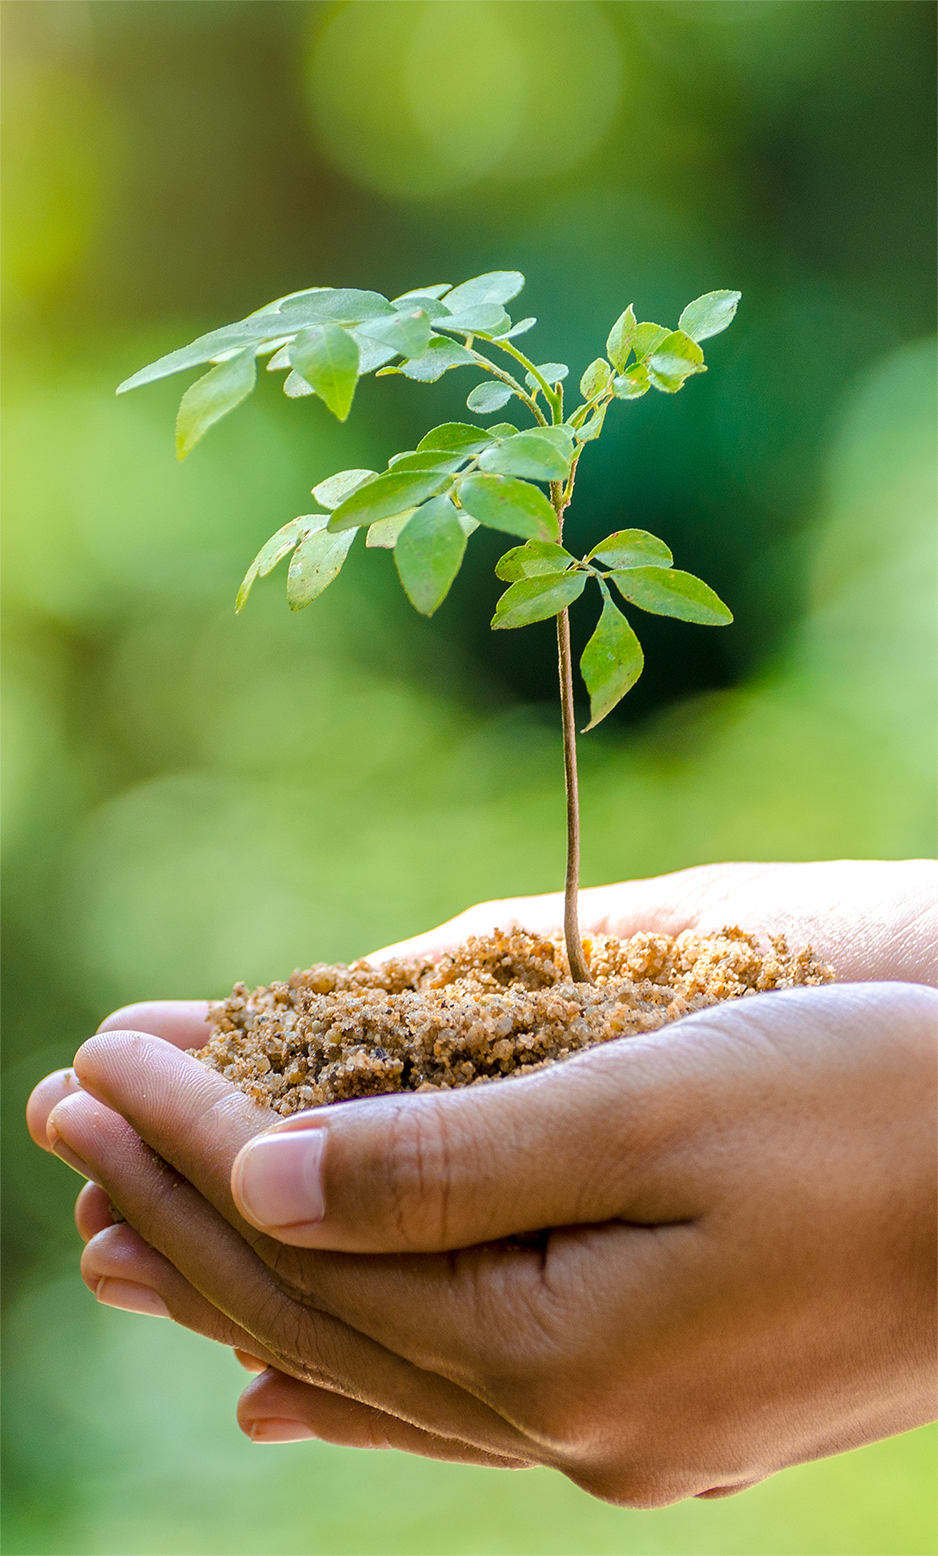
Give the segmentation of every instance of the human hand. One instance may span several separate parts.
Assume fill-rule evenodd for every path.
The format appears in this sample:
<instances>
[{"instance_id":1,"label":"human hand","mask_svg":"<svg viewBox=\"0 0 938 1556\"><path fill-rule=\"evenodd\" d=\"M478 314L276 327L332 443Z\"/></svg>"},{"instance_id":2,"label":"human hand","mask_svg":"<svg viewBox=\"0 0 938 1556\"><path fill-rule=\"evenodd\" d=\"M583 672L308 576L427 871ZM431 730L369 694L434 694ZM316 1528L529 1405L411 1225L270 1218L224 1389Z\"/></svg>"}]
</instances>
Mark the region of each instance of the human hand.
<instances>
[{"instance_id":1,"label":"human hand","mask_svg":"<svg viewBox=\"0 0 938 1556\"><path fill-rule=\"evenodd\" d=\"M706 934L735 921L762 935L784 933L794 948L810 941L820 959L832 962L840 981L890 980L935 983L938 976L938 867L932 860L903 861L837 861L801 864L730 863L702 866L662 876L587 889L580 893L580 922L585 935L605 933L625 937L642 930L676 935L686 929ZM470 935L520 926L536 933L560 933L563 922L563 894L559 893L481 903L433 930L371 953L371 961L382 961L392 956L437 957ZM127 1005L108 1016L98 1031L131 1030L154 1034L182 1048L195 1048L207 1041L208 1001L161 1001ZM71 1068L48 1075L33 1091L26 1117L35 1143L46 1149L45 1121L52 1108L78 1085Z\"/></svg>"},{"instance_id":2,"label":"human hand","mask_svg":"<svg viewBox=\"0 0 938 1556\"><path fill-rule=\"evenodd\" d=\"M934 1153L934 996L925 988L890 984L781 991L700 1012L654 1034L602 1047L524 1079L452 1093L380 1097L293 1118L255 1140L270 1118L222 1079L163 1042L113 1031L90 1040L75 1059L81 1092L52 1109L48 1136L104 1188L83 1191L87 1233L108 1196L137 1230L114 1226L90 1237L82 1267L89 1285L116 1273L149 1287L177 1320L273 1365L244 1394L240 1421L260 1440L312 1435L493 1463L551 1463L594 1494L638 1506L739 1489L788 1464L842 1450L919 1423L931 1415ZM498 1240L544 1230L534 1248Z\"/></svg>"},{"instance_id":3,"label":"human hand","mask_svg":"<svg viewBox=\"0 0 938 1556\"><path fill-rule=\"evenodd\" d=\"M938 977L938 865L928 859L903 861L835 861L811 863L734 863L707 865L656 877L582 890L579 897L581 927L585 934L609 934L624 938L641 930L675 935L687 929L706 934L736 922L762 936L785 933L793 948L810 942L820 959L831 962L840 981L896 980L934 984ZM469 936L519 926L544 935L562 931L563 893L481 902L433 930L369 954L374 962L394 957L437 957ZM124 1006L105 1019L98 1031L129 1030L151 1033L183 1048L200 1046L207 1038L208 1001L161 1001ZM35 1142L46 1149L45 1117L76 1083L70 1068L47 1076L32 1094L28 1119Z\"/></svg>"},{"instance_id":4,"label":"human hand","mask_svg":"<svg viewBox=\"0 0 938 1556\"><path fill-rule=\"evenodd\" d=\"M807 863L733 863L706 865L656 877L582 890L578 898L582 934L610 934L624 939L641 930L675 935L687 929L706 935L734 923L758 935L785 934L793 950L810 942L818 958L833 964L839 981L889 980L932 983L938 982L938 867L933 860L886 861L843 861ZM433 930L374 952L370 958L437 956L468 938L518 926L544 935L563 931L563 893L481 903Z\"/></svg>"}]
</instances>

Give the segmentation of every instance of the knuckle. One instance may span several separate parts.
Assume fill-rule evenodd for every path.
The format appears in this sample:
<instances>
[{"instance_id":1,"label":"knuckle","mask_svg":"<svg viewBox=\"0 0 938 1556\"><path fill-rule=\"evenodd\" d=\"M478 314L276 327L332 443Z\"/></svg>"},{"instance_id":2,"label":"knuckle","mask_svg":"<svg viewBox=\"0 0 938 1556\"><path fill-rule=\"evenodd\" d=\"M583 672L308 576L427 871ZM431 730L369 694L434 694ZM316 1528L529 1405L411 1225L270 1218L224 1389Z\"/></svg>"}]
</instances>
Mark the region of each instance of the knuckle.
<instances>
[{"instance_id":1,"label":"knuckle","mask_svg":"<svg viewBox=\"0 0 938 1556\"><path fill-rule=\"evenodd\" d=\"M395 1108L376 1165L381 1188L373 1203L383 1204L386 1217L394 1228L401 1246L415 1251L443 1245L446 1241L450 1222L451 1168L453 1150L452 1131L445 1112L435 1100L428 1106L422 1100Z\"/></svg>"},{"instance_id":2,"label":"knuckle","mask_svg":"<svg viewBox=\"0 0 938 1556\"><path fill-rule=\"evenodd\" d=\"M254 1251L263 1261L281 1289L287 1296L300 1299L307 1294L309 1284L308 1277L308 1261L306 1250L282 1243L266 1234L256 1233L247 1239Z\"/></svg>"},{"instance_id":3,"label":"knuckle","mask_svg":"<svg viewBox=\"0 0 938 1556\"><path fill-rule=\"evenodd\" d=\"M282 1370L306 1383L332 1391L337 1389L342 1373L341 1361L327 1323L320 1322L317 1315L296 1303L283 1304L282 1299L280 1305L273 1303L269 1328L272 1337L266 1341L268 1348L275 1355Z\"/></svg>"}]
</instances>

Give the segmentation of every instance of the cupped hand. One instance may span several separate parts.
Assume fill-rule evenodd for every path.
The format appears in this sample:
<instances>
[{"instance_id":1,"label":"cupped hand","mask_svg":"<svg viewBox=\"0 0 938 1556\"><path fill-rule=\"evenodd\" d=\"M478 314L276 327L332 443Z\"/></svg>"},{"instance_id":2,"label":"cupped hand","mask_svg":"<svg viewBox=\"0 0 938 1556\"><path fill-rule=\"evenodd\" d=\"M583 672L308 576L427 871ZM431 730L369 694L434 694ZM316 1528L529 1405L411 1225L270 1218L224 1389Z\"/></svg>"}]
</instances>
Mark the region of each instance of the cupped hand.
<instances>
[{"instance_id":1,"label":"cupped hand","mask_svg":"<svg viewBox=\"0 0 938 1556\"><path fill-rule=\"evenodd\" d=\"M271 1366L242 1397L241 1424L261 1441L306 1435L505 1465L552 1464L599 1497L640 1506L739 1489L786 1465L855 1446L931 1418L933 1362L935 994L904 982L779 991L704 1011L651 1035L610 1044L529 1077L448 1093L384 1097L338 1105L280 1123L173 1045L127 1031L103 1032L81 1048L74 1067L81 1086L47 1114L48 1140L96 1183L80 1199L86 1281L120 1279L146 1287L176 1319ZM107 1226L106 1204L115 1204L131 1225Z\"/></svg>"},{"instance_id":2,"label":"cupped hand","mask_svg":"<svg viewBox=\"0 0 938 1556\"><path fill-rule=\"evenodd\" d=\"M676 935L686 929L705 934L736 924L758 935L785 934L793 950L810 943L818 957L833 964L839 981L894 980L935 984L938 979L938 865L932 860L884 861L845 860L804 863L734 863L706 865L647 879L582 890L579 897L580 924L583 935L603 933L625 938L641 930ZM563 925L563 894L559 893L481 903L435 929L371 954L374 961L394 956L439 956L471 935L518 927L546 934L560 933Z\"/></svg>"}]
</instances>

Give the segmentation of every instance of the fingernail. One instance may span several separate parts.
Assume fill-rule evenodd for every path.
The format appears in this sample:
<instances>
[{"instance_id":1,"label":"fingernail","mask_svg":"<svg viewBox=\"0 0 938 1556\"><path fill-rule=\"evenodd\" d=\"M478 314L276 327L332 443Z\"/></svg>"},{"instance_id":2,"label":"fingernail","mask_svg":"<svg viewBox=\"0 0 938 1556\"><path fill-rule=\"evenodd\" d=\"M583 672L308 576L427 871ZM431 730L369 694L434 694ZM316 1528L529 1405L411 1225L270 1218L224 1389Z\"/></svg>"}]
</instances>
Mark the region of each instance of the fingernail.
<instances>
[{"instance_id":1,"label":"fingernail","mask_svg":"<svg viewBox=\"0 0 938 1556\"><path fill-rule=\"evenodd\" d=\"M303 1422L276 1418L271 1418L253 1422L250 1427L249 1434L252 1441L258 1443L278 1443L313 1439L316 1435Z\"/></svg>"},{"instance_id":2,"label":"fingernail","mask_svg":"<svg viewBox=\"0 0 938 1556\"><path fill-rule=\"evenodd\" d=\"M267 1370L268 1365L252 1354L234 1346L233 1353L241 1366L250 1372L258 1374Z\"/></svg>"},{"instance_id":3,"label":"fingernail","mask_svg":"<svg viewBox=\"0 0 938 1556\"><path fill-rule=\"evenodd\" d=\"M47 1136L49 1140L51 1152L85 1178L92 1182L96 1182L88 1166L61 1138L50 1124L47 1129Z\"/></svg>"},{"instance_id":4,"label":"fingernail","mask_svg":"<svg viewBox=\"0 0 938 1556\"><path fill-rule=\"evenodd\" d=\"M167 1318L171 1317L169 1310L158 1293L145 1285L114 1278L102 1278L95 1289L95 1294L98 1301L105 1305L136 1313Z\"/></svg>"},{"instance_id":5,"label":"fingernail","mask_svg":"<svg viewBox=\"0 0 938 1556\"><path fill-rule=\"evenodd\" d=\"M275 1133L257 1138L243 1150L237 1166L234 1190L248 1218L256 1225L269 1228L279 1228L322 1221L325 1211L322 1178L322 1164L327 1132L321 1128Z\"/></svg>"}]
</instances>

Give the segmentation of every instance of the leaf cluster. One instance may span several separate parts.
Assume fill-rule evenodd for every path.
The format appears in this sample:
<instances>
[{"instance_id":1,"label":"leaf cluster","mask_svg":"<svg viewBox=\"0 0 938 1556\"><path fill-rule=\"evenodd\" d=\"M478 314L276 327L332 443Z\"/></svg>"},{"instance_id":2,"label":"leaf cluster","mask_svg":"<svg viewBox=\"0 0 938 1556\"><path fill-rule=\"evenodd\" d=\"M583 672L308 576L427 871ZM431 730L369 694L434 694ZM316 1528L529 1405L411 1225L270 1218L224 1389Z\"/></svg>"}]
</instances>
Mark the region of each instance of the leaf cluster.
<instances>
[{"instance_id":1,"label":"leaf cluster","mask_svg":"<svg viewBox=\"0 0 938 1556\"><path fill-rule=\"evenodd\" d=\"M601 594L601 614L579 664L591 701L590 729L604 717L638 679L643 665L642 647L611 590L629 606L702 624L726 625L732 614L703 581L674 568L668 546L642 529L619 529L579 559L562 546L563 516L572 496L577 464L587 444L599 437L610 404L656 391L674 394L706 367L700 342L724 330L734 317L740 293L713 291L686 306L674 330L638 319L629 305L609 331L605 356L590 363L579 380L580 402L569 415L564 412L565 363L534 363L514 344L537 320L512 321L504 307L525 285L521 273L500 270L452 287L442 284L413 289L392 300L370 291L315 287L280 299L237 323L215 330L136 373L120 386L119 393L196 366L213 365L184 393L177 418L177 455L182 459L211 425L244 399L255 386L257 358L268 355L267 371L286 370L284 389L289 397L317 395L341 421L349 414L359 376L374 371L431 383L458 366L474 366L489 375L469 393L467 408L481 418L514 401L524 405L535 424L521 429L507 421L484 427L456 421L435 427L412 449L393 456L384 472L356 468L338 472L312 489L322 511L300 516L281 528L258 553L241 584L236 609L242 609L253 583L290 555L286 594L292 610L304 608L336 578L358 529L367 529L367 546L392 549L401 583L416 609L429 616L441 605L458 573L470 535L482 524L523 541L502 557L495 572L507 585L491 624L496 629L519 628L564 612L593 579ZM486 354L494 348L521 370L517 375Z\"/></svg>"},{"instance_id":2,"label":"leaf cluster","mask_svg":"<svg viewBox=\"0 0 938 1556\"><path fill-rule=\"evenodd\" d=\"M313 287L275 300L244 319L210 332L140 370L118 386L119 394L197 366L214 365L184 393L177 420L177 455L182 460L212 425L245 399L255 387L257 358L268 356L267 371L286 371L284 390L290 398L314 393L343 422L349 414L359 377L376 371L399 372L422 382L434 381L452 368L477 362L469 343L473 337L507 342L537 323L532 317L514 324L503 307L525 284L519 272L494 272L454 287L438 284L412 290L391 301L375 291ZM465 346L452 335L463 336Z\"/></svg>"},{"instance_id":3,"label":"leaf cluster","mask_svg":"<svg viewBox=\"0 0 938 1556\"><path fill-rule=\"evenodd\" d=\"M581 656L580 669L590 698L591 716L587 729L594 727L612 710L640 676L644 662L641 646L629 621L612 597L611 583L625 602L651 613L706 625L726 625L734 619L728 608L701 579L672 567L673 557L666 544L645 530L627 529L608 535L579 560L558 543L531 541L506 553L496 566L496 575L510 585L498 602L492 628L519 628L555 615L580 597L591 578L598 585L602 603L600 619Z\"/></svg>"}]
</instances>

